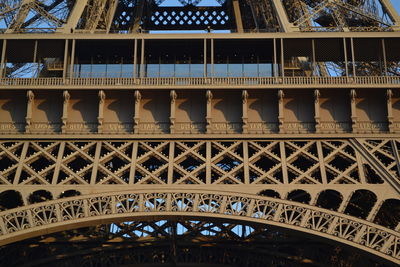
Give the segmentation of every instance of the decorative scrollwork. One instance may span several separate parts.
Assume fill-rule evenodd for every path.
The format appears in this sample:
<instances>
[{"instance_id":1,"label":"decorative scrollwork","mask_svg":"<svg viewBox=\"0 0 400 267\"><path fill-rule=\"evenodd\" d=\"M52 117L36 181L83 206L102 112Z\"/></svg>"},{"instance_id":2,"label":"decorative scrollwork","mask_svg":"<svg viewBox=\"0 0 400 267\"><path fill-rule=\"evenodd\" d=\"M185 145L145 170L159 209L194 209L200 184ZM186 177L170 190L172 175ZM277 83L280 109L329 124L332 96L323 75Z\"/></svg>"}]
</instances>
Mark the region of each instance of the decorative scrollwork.
<instances>
[{"instance_id":1,"label":"decorative scrollwork","mask_svg":"<svg viewBox=\"0 0 400 267\"><path fill-rule=\"evenodd\" d=\"M134 194L128 194L124 195L116 196L116 205L117 213L124 213L137 212L139 209L139 196Z\"/></svg>"},{"instance_id":2,"label":"decorative scrollwork","mask_svg":"<svg viewBox=\"0 0 400 267\"><path fill-rule=\"evenodd\" d=\"M30 224L28 218L28 212L26 211L18 211L20 212L16 212L9 214L6 215L2 218L4 219L6 228L8 233L13 233L22 230L30 228Z\"/></svg>"},{"instance_id":3,"label":"decorative scrollwork","mask_svg":"<svg viewBox=\"0 0 400 267\"><path fill-rule=\"evenodd\" d=\"M45 205L47 206L39 207L32 209L32 217L33 223L36 227L37 226L45 225L58 222L57 216L56 214L56 210L55 206L47 205Z\"/></svg>"},{"instance_id":4,"label":"decorative scrollwork","mask_svg":"<svg viewBox=\"0 0 400 267\"><path fill-rule=\"evenodd\" d=\"M150 211L154 212L159 211L157 212L166 211L166 204L167 198L165 193L152 193L150 194L145 194L144 197L144 209L146 212L150 212Z\"/></svg>"},{"instance_id":5,"label":"decorative scrollwork","mask_svg":"<svg viewBox=\"0 0 400 267\"><path fill-rule=\"evenodd\" d=\"M354 241L356 234L361 230L359 229L363 226L360 224L351 220L340 218L334 231L334 235L347 240Z\"/></svg>"},{"instance_id":6,"label":"decorative scrollwork","mask_svg":"<svg viewBox=\"0 0 400 267\"><path fill-rule=\"evenodd\" d=\"M91 198L88 200L89 204L89 212L90 216L94 216L110 214L112 213L111 205L112 207L111 198L111 197L107 196L109 197L101 197Z\"/></svg>"},{"instance_id":7,"label":"decorative scrollwork","mask_svg":"<svg viewBox=\"0 0 400 267\"><path fill-rule=\"evenodd\" d=\"M361 219L352 218L347 215L307 205L269 197L247 195L243 194L214 192L206 194L194 191L175 192L147 191L132 193L123 192L119 193L105 193L93 196L77 196L72 199L60 199L0 212L0 244L5 244L13 241L16 235L23 234L30 232L39 234L41 226L45 226L49 229L56 226L59 231L60 225L79 225L78 221L85 223L86 219L95 224L97 216L100 220L126 217L131 219L137 212L142 218L145 211L149 216L164 214L170 216L186 213L191 217L196 212L198 217L212 217L232 219L239 218L250 222L274 225L295 230L307 232L346 243L393 261L398 261L400 257L400 234L394 231Z\"/></svg>"},{"instance_id":8,"label":"decorative scrollwork","mask_svg":"<svg viewBox=\"0 0 400 267\"><path fill-rule=\"evenodd\" d=\"M226 206L225 210L225 214L243 216L247 215L248 210L251 200L252 199L240 197L228 197Z\"/></svg>"},{"instance_id":9,"label":"decorative scrollwork","mask_svg":"<svg viewBox=\"0 0 400 267\"><path fill-rule=\"evenodd\" d=\"M198 211L200 212L211 213L219 213L220 211L221 206L223 198L223 196L221 196L210 194L204 194L200 195L200 202L198 207Z\"/></svg>"},{"instance_id":10,"label":"decorative scrollwork","mask_svg":"<svg viewBox=\"0 0 400 267\"><path fill-rule=\"evenodd\" d=\"M62 219L63 221L67 221L71 220L85 217L84 210L83 200L72 200L74 201L69 201L62 203L61 204L61 209Z\"/></svg>"},{"instance_id":11,"label":"decorative scrollwork","mask_svg":"<svg viewBox=\"0 0 400 267\"><path fill-rule=\"evenodd\" d=\"M324 213L317 211L312 211L308 220L306 223L305 227L306 227L315 231L323 232L325 233L328 231L329 227L332 223L334 217L326 213Z\"/></svg>"},{"instance_id":12,"label":"decorative scrollwork","mask_svg":"<svg viewBox=\"0 0 400 267\"><path fill-rule=\"evenodd\" d=\"M306 209L303 208L290 205L283 205L283 206L279 219L280 222L287 224L299 226L301 222L304 215L305 217Z\"/></svg>"},{"instance_id":13,"label":"decorative scrollwork","mask_svg":"<svg viewBox=\"0 0 400 267\"><path fill-rule=\"evenodd\" d=\"M279 204L274 202L263 200L256 200L256 202L251 216L254 218L269 220L273 220L274 217L277 210L278 210Z\"/></svg>"},{"instance_id":14,"label":"decorative scrollwork","mask_svg":"<svg viewBox=\"0 0 400 267\"><path fill-rule=\"evenodd\" d=\"M188 212L192 212L194 208L194 203L195 195L193 194L177 193L172 194L171 210L173 211Z\"/></svg>"}]
</instances>

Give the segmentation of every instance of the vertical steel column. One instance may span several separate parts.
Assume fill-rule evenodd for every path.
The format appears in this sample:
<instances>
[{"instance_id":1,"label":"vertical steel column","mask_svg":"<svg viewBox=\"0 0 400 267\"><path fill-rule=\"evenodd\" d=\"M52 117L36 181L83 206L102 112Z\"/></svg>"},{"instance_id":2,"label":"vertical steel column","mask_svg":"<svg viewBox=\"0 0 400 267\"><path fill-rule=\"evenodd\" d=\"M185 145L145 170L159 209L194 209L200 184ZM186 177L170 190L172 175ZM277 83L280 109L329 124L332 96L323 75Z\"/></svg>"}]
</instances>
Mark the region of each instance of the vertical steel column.
<instances>
[{"instance_id":1,"label":"vertical steel column","mask_svg":"<svg viewBox=\"0 0 400 267\"><path fill-rule=\"evenodd\" d=\"M284 68L284 43L283 38L280 39L281 49L281 54L280 52L281 56L281 77L285 77Z\"/></svg>"},{"instance_id":2,"label":"vertical steel column","mask_svg":"<svg viewBox=\"0 0 400 267\"><path fill-rule=\"evenodd\" d=\"M143 38L141 41L141 54L140 71L140 78L143 78L145 74L144 70L145 60L145 41Z\"/></svg>"},{"instance_id":3,"label":"vertical steel column","mask_svg":"<svg viewBox=\"0 0 400 267\"><path fill-rule=\"evenodd\" d=\"M316 61L316 57L315 44L315 40L313 37L312 42L312 76L317 76L316 73L316 65L317 67Z\"/></svg>"},{"instance_id":4,"label":"vertical steel column","mask_svg":"<svg viewBox=\"0 0 400 267\"><path fill-rule=\"evenodd\" d=\"M384 69L384 75L386 76L388 75L387 66L387 61L386 48L385 41L386 40L382 39L382 51L383 55Z\"/></svg>"},{"instance_id":5,"label":"vertical steel column","mask_svg":"<svg viewBox=\"0 0 400 267\"><path fill-rule=\"evenodd\" d=\"M133 66L133 73L134 71L133 76L135 78L137 78L138 74L137 76L137 55L138 57L137 49L138 45L138 41L135 37L134 44L134 56L133 61L134 59Z\"/></svg>"},{"instance_id":6,"label":"vertical steel column","mask_svg":"<svg viewBox=\"0 0 400 267\"><path fill-rule=\"evenodd\" d=\"M207 74L207 39L204 39L204 41L203 46L204 44L203 51L203 60L204 68L204 72L203 76L205 77L209 76Z\"/></svg>"},{"instance_id":7,"label":"vertical steel column","mask_svg":"<svg viewBox=\"0 0 400 267\"><path fill-rule=\"evenodd\" d=\"M344 51L345 63L345 67L346 77L348 77L349 76L348 63L347 45L346 38L343 38Z\"/></svg>"},{"instance_id":8,"label":"vertical steel column","mask_svg":"<svg viewBox=\"0 0 400 267\"><path fill-rule=\"evenodd\" d=\"M68 69L67 71L68 61L68 56L69 44L69 40L67 39L66 38L65 43L64 55L63 70L63 78L64 82L65 82L67 75Z\"/></svg>"},{"instance_id":9,"label":"vertical steel column","mask_svg":"<svg viewBox=\"0 0 400 267\"><path fill-rule=\"evenodd\" d=\"M351 40L351 45L352 61L352 65L353 75L354 77L357 76L356 74L355 59L354 44L353 38L349 39Z\"/></svg>"},{"instance_id":10,"label":"vertical steel column","mask_svg":"<svg viewBox=\"0 0 400 267\"><path fill-rule=\"evenodd\" d=\"M35 40L34 47L34 51L33 64L37 63L37 75L36 75L37 77L35 78L39 78L40 71L40 67L38 62L37 61L38 40Z\"/></svg>"},{"instance_id":11,"label":"vertical steel column","mask_svg":"<svg viewBox=\"0 0 400 267\"><path fill-rule=\"evenodd\" d=\"M70 70L70 76L69 74L70 79L73 79L74 77L74 72L75 56L76 41L74 38L72 41L71 61Z\"/></svg>"},{"instance_id":12,"label":"vertical steel column","mask_svg":"<svg viewBox=\"0 0 400 267\"><path fill-rule=\"evenodd\" d=\"M273 76L276 77L278 76L277 55L277 51L276 38L274 38L273 41L273 54L274 52L273 57Z\"/></svg>"},{"instance_id":13,"label":"vertical steel column","mask_svg":"<svg viewBox=\"0 0 400 267\"><path fill-rule=\"evenodd\" d=\"M0 65L0 78L4 78L6 70L6 62L5 64L6 54L7 40L5 39L4 38L3 42L1 58Z\"/></svg>"},{"instance_id":14,"label":"vertical steel column","mask_svg":"<svg viewBox=\"0 0 400 267\"><path fill-rule=\"evenodd\" d=\"M215 72L214 63L215 65L214 58L214 51L215 49L214 44L214 40L212 37L211 42L211 76L213 77L215 76Z\"/></svg>"}]
</instances>

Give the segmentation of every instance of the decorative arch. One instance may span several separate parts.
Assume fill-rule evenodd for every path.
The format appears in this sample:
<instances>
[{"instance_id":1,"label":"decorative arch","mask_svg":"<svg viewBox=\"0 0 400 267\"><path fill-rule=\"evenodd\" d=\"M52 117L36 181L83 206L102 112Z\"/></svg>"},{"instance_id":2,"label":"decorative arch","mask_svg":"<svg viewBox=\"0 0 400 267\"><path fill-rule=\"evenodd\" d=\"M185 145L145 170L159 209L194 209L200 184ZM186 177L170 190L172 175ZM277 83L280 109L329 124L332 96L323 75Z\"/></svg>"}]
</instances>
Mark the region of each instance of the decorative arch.
<instances>
[{"instance_id":1,"label":"decorative arch","mask_svg":"<svg viewBox=\"0 0 400 267\"><path fill-rule=\"evenodd\" d=\"M5 211L0 213L0 245L6 244L32 237L50 233L103 223L131 220L180 217L197 218L215 218L270 225L322 237L355 247L386 259L395 263L400 263L400 233L361 219L354 218L343 214L295 202L267 197L227 192L212 191L206 192L194 190L177 191L158 189L149 190L127 191L80 196L49 201Z\"/></svg>"}]
</instances>

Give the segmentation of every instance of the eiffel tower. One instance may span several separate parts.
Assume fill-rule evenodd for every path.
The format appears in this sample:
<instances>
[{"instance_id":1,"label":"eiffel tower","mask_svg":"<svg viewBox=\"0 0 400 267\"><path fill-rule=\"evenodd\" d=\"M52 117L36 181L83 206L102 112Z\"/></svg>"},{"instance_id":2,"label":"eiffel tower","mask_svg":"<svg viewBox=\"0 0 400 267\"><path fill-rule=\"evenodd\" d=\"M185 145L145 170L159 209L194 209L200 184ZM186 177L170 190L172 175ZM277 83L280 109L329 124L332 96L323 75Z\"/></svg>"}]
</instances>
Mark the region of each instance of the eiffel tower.
<instances>
[{"instance_id":1,"label":"eiffel tower","mask_svg":"<svg viewBox=\"0 0 400 267\"><path fill-rule=\"evenodd\" d=\"M1 0L0 8L0 266L356 266L398 266L400 262L400 19L391 0L23 0Z\"/></svg>"}]
</instances>

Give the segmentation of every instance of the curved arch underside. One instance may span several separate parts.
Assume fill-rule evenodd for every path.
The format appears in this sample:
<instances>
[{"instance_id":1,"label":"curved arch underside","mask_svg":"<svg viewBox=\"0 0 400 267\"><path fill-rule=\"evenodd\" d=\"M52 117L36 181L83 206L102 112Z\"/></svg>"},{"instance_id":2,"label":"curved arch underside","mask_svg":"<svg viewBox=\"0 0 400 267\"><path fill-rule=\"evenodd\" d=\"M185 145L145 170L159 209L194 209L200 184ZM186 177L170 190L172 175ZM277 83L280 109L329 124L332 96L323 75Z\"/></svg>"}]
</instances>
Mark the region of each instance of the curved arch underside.
<instances>
[{"instance_id":1,"label":"curved arch underside","mask_svg":"<svg viewBox=\"0 0 400 267\"><path fill-rule=\"evenodd\" d=\"M284 266L290 267L315 266L390 266L394 265L375 256L336 242L330 242L310 236L261 224L250 224L216 219L188 220L180 218L172 218L168 220L132 221L120 223L104 224L55 233L10 244L0 248L0 261L6 266L51 266L67 267L72 266L95 266L99 267L120 266L201 266L260 267L269 266L273 267Z\"/></svg>"},{"instance_id":2,"label":"curved arch underside","mask_svg":"<svg viewBox=\"0 0 400 267\"><path fill-rule=\"evenodd\" d=\"M41 235L88 226L114 222L148 220L152 218L184 218L188 220L195 218L201 218L230 220L269 225L322 237L354 247L398 264L400 263L400 233L366 221L335 212L289 201L259 196L225 192L210 191L206 193L193 190L177 191L153 188L153 190L127 191L73 197L51 201L9 210L0 213L0 244L3 245Z\"/></svg>"}]
</instances>

